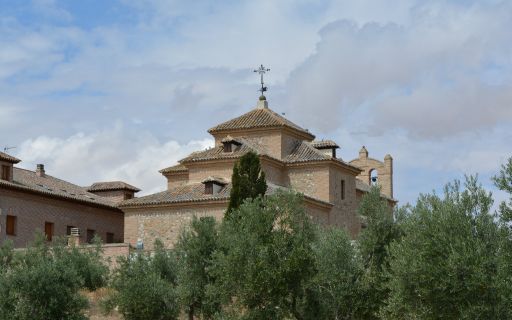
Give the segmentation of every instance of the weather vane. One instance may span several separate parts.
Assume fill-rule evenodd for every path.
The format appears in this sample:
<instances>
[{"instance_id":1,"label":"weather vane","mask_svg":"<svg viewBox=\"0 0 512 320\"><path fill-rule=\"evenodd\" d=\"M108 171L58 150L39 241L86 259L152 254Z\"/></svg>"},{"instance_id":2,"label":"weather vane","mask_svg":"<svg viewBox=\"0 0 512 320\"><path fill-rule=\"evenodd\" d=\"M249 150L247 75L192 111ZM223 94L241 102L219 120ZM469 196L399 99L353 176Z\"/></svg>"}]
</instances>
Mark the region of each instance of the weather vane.
<instances>
[{"instance_id":1,"label":"weather vane","mask_svg":"<svg viewBox=\"0 0 512 320\"><path fill-rule=\"evenodd\" d=\"M264 85L263 75L267 72L271 70L267 68L266 69L263 65L259 65L261 66L257 69L253 71L256 72L260 74L261 82L261 87L258 91L262 92L261 93L260 100L265 100L264 92L268 91L267 90L267 87L265 86Z\"/></svg>"}]
</instances>

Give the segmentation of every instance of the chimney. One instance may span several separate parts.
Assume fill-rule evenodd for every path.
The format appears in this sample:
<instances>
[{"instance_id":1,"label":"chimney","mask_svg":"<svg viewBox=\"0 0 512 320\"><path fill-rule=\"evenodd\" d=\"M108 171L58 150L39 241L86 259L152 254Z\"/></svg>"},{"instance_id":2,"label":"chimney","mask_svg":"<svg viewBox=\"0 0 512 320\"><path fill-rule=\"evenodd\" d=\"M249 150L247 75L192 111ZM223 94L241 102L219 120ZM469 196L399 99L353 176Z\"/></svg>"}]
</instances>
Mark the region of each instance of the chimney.
<instances>
[{"instance_id":1,"label":"chimney","mask_svg":"<svg viewBox=\"0 0 512 320\"><path fill-rule=\"evenodd\" d=\"M45 173L44 164L37 164L36 171L36 175L40 177L45 177Z\"/></svg>"}]
</instances>

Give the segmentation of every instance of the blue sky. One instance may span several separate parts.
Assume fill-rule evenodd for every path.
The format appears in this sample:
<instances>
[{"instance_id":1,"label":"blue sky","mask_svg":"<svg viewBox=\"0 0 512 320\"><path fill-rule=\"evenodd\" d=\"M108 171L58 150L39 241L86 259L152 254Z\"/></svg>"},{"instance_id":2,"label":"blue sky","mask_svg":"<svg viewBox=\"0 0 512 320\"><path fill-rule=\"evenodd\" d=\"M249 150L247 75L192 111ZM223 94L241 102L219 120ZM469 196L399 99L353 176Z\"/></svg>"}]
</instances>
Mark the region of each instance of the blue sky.
<instances>
[{"instance_id":1,"label":"blue sky","mask_svg":"<svg viewBox=\"0 0 512 320\"><path fill-rule=\"evenodd\" d=\"M165 180L156 171L172 164L192 151L210 146L213 141L206 131L209 127L250 110L257 101L258 78L251 70L263 63L272 69L267 77L269 106L322 138L334 139L341 147L340 154L345 161L355 158L362 145L367 146L371 156L382 160L387 152L395 158L395 195L402 203L413 202L419 193L439 190L446 182L463 178L464 173L479 173L482 183L491 189L490 178L512 153L512 43L509 32L512 28L512 3L508 1L448 1L378 0L342 1L319 0L247 1L184 1L168 0L54 1L50 0L16 1L0 0L0 146L17 146L9 151L23 160L21 166L32 169L36 163L45 163L50 174L84 185L101 180L121 179L139 186L147 193L165 189ZM494 190L498 201L505 196Z\"/></svg>"}]
</instances>

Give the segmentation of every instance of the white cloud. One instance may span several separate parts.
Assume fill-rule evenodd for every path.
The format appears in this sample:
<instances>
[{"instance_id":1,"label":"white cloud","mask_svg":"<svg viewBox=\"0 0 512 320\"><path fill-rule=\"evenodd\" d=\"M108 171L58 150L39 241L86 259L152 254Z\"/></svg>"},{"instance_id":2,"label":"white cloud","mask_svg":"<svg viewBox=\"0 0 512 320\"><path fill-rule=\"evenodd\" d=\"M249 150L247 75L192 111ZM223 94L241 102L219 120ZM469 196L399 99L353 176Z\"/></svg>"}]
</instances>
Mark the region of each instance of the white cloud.
<instances>
[{"instance_id":1,"label":"white cloud","mask_svg":"<svg viewBox=\"0 0 512 320\"><path fill-rule=\"evenodd\" d=\"M191 152L204 149L213 145L213 139L207 139L181 144L173 140L165 141L160 141L148 132L132 132L121 124L117 124L114 128L88 134L78 133L66 138L42 136L24 141L16 152L16 156L24 161L19 165L33 171L37 163L44 163L48 174L80 185L89 185L96 181L106 181L121 180L135 185L143 190L142 195L166 189L166 181L157 170L175 164Z\"/></svg>"},{"instance_id":2,"label":"white cloud","mask_svg":"<svg viewBox=\"0 0 512 320\"><path fill-rule=\"evenodd\" d=\"M512 79L506 76L512 69L512 45L508 39L508 31L512 26L512 9L510 3L502 2L495 4L475 4L464 7L443 2L426 2L409 11L411 20L403 24L359 23L347 20L339 20L324 27L320 33L321 37L314 54L292 73L286 86L286 105L288 109L300 110L304 117L313 120L316 127L329 131L343 124L342 118L359 108L367 107L368 111L364 120L372 133L379 134L399 127L417 137L426 138L445 136L481 128L489 128L503 121L510 121L512 97L511 93ZM326 122L324 114L336 115ZM489 73L490 66L494 66L495 73Z\"/></svg>"}]
</instances>

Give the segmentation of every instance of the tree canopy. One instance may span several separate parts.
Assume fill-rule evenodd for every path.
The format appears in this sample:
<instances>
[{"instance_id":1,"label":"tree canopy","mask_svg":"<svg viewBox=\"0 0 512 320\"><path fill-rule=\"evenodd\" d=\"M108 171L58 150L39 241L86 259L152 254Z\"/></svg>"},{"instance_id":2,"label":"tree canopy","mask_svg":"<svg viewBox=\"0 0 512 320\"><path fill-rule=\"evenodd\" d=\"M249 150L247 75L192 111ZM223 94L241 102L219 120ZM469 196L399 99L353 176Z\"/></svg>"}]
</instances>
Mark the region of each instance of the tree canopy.
<instances>
[{"instance_id":1,"label":"tree canopy","mask_svg":"<svg viewBox=\"0 0 512 320\"><path fill-rule=\"evenodd\" d=\"M228 207L226 216L230 216L231 212L239 208L245 199L253 199L264 196L267 189L267 186L265 178L265 173L261 170L261 166L259 156L255 153L251 151L242 156L235 164L233 169L232 180L231 178L232 188L230 194L230 201Z\"/></svg>"}]
</instances>

